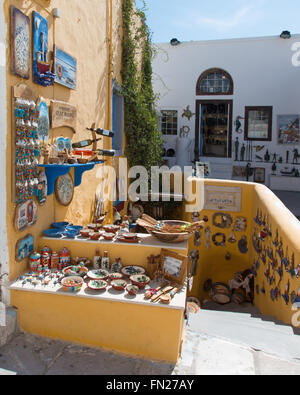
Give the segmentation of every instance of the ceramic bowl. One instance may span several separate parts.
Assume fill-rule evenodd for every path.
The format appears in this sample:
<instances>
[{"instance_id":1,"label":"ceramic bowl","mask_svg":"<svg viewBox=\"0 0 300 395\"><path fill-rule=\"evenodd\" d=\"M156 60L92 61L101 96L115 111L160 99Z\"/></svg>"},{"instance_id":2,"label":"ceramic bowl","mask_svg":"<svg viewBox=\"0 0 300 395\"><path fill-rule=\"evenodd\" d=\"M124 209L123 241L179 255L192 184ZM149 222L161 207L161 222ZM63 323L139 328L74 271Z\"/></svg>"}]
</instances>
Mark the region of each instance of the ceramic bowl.
<instances>
[{"instance_id":1,"label":"ceramic bowl","mask_svg":"<svg viewBox=\"0 0 300 395\"><path fill-rule=\"evenodd\" d=\"M68 222L55 222L51 224L51 227L57 229L62 229L62 228L64 229L71 224Z\"/></svg>"},{"instance_id":2,"label":"ceramic bowl","mask_svg":"<svg viewBox=\"0 0 300 395\"><path fill-rule=\"evenodd\" d=\"M90 235L89 236L91 240L99 240L99 239L101 235L100 233L96 232L92 232L88 234Z\"/></svg>"},{"instance_id":3,"label":"ceramic bowl","mask_svg":"<svg viewBox=\"0 0 300 395\"><path fill-rule=\"evenodd\" d=\"M92 230L93 231L98 231L101 227L100 225L96 224L92 223L94 224L88 224L87 227L88 228Z\"/></svg>"},{"instance_id":4,"label":"ceramic bowl","mask_svg":"<svg viewBox=\"0 0 300 395\"><path fill-rule=\"evenodd\" d=\"M123 275L120 273L110 273L109 277L111 281L121 279L123 278Z\"/></svg>"},{"instance_id":5,"label":"ceramic bowl","mask_svg":"<svg viewBox=\"0 0 300 395\"><path fill-rule=\"evenodd\" d=\"M69 231L67 230L62 234L68 238L73 239L78 235L78 232L76 231Z\"/></svg>"},{"instance_id":6,"label":"ceramic bowl","mask_svg":"<svg viewBox=\"0 0 300 395\"><path fill-rule=\"evenodd\" d=\"M89 238L89 235L91 231L91 230L86 228L81 230L80 229L80 234L82 237Z\"/></svg>"},{"instance_id":7,"label":"ceramic bowl","mask_svg":"<svg viewBox=\"0 0 300 395\"><path fill-rule=\"evenodd\" d=\"M90 270L87 274L88 277L92 280L104 280L104 281L108 279L109 277L109 272L103 269L97 269L95 270Z\"/></svg>"},{"instance_id":8,"label":"ceramic bowl","mask_svg":"<svg viewBox=\"0 0 300 395\"><path fill-rule=\"evenodd\" d=\"M103 236L105 240L113 240L114 236L115 238L115 233L103 233L102 236Z\"/></svg>"},{"instance_id":9,"label":"ceramic bowl","mask_svg":"<svg viewBox=\"0 0 300 395\"><path fill-rule=\"evenodd\" d=\"M48 229L43 231L43 235L47 237L57 238L61 238L63 234L63 230L57 229Z\"/></svg>"},{"instance_id":10,"label":"ceramic bowl","mask_svg":"<svg viewBox=\"0 0 300 395\"><path fill-rule=\"evenodd\" d=\"M129 239L129 240L133 239L137 239L138 235L135 233L130 233L124 232L123 234L122 232L122 237L126 238L124 239Z\"/></svg>"},{"instance_id":11,"label":"ceramic bowl","mask_svg":"<svg viewBox=\"0 0 300 395\"><path fill-rule=\"evenodd\" d=\"M87 268L84 266L75 265L73 266L69 266L63 269L62 272L65 276L77 276L84 277L88 272L88 268Z\"/></svg>"},{"instance_id":12,"label":"ceramic bowl","mask_svg":"<svg viewBox=\"0 0 300 395\"><path fill-rule=\"evenodd\" d=\"M116 233L120 228L120 226L115 225L111 225L111 224L109 225L104 225L103 228L107 233Z\"/></svg>"},{"instance_id":13,"label":"ceramic bowl","mask_svg":"<svg viewBox=\"0 0 300 395\"><path fill-rule=\"evenodd\" d=\"M127 285L126 289L129 295L135 295L133 296L137 295L138 291L139 293L139 287L135 285L131 284Z\"/></svg>"},{"instance_id":14,"label":"ceramic bowl","mask_svg":"<svg viewBox=\"0 0 300 395\"><path fill-rule=\"evenodd\" d=\"M83 226L79 226L69 225L66 227L66 231L77 232L78 235L80 231L81 230L83 229Z\"/></svg>"},{"instance_id":15,"label":"ceramic bowl","mask_svg":"<svg viewBox=\"0 0 300 395\"><path fill-rule=\"evenodd\" d=\"M74 293L80 291L80 288L81 290L83 284L83 280L81 277L77 276L69 276L71 277L66 277L61 280L61 284L65 292Z\"/></svg>"},{"instance_id":16,"label":"ceramic bowl","mask_svg":"<svg viewBox=\"0 0 300 395\"><path fill-rule=\"evenodd\" d=\"M120 279L116 280L111 281L111 285L115 290L122 291L125 289L128 284L127 281Z\"/></svg>"},{"instance_id":17,"label":"ceramic bowl","mask_svg":"<svg viewBox=\"0 0 300 395\"><path fill-rule=\"evenodd\" d=\"M121 273L125 276L129 277L133 275L138 275L136 274L143 275L145 273L145 269L143 267L137 266L126 266L121 269Z\"/></svg>"},{"instance_id":18,"label":"ceramic bowl","mask_svg":"<svg viewBox=\"0 0 300 395\"><path fill-rule=\"evenodd\" d=\"M140 275L139 273L138 275L134 275L130 276L130 280L132 283L132 284L137 286L141 289L145 288L146 285L150 283L151 280L150 277L149 277L144 274Z\"/></svg>"},{"instance_id":19,"label":"ceramic bowl","mask_svg":"<svg viewBox=\"0 0 300 395\"><path fill-rule=\"evenodd\" d=\"M92 280L87 283L88 288L89 288L96 291L102 291L106 289L108 285L108 283L106 281L102 280Z\"/></svg>"}]
</instances>

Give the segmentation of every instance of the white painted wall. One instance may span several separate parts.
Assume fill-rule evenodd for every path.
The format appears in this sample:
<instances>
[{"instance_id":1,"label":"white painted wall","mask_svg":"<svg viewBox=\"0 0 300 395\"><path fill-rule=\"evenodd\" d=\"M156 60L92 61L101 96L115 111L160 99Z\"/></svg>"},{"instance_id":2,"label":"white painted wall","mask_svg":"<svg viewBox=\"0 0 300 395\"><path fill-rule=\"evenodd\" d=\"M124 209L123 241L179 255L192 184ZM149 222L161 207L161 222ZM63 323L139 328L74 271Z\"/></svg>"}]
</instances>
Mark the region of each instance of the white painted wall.
<instances>
[{"instance_id":1,"label":"white painted wall","mask_svg":"<svg viewBox=\"0 0 300 395\"><path fill-rule=\"evenodd\" d=\"M300 114L300 67L296 67L300 59L299 51L300 47L300 34L287 40L276 37L270 37L194 42L184 42L177 46L172 46L168 43L155 45L157 53L153 61L153 81L155 93L160 95L157 105L157 110L166 109L177 109L179 113L179 129L184 125L190 126L192 140L195 136L195 116L189 121L181 116L184 108L189 104L192 111L196 112L196 99L207 100L216 99L233 100L233 124L238 115L245 116L245 106L273 106L273 133L272 142L261 142L268 148L270 153L276 153L281 155L285 161L287 147L291 152L294 147L277 145L277 116L285 114ZM196 96L196 84L199 77L203 72L211 68L221 68L230 73L234 82L234 96ZM166 137L166 148L175 148L176 137ZM213 159L209 158L212 163L220 163L232 167L232 160ZM270 174L272 164L254 163L255 167L265 167ZM236 134L233 125L232 143L238 135L240 142L240 148L243 141L243 135ZM278 171L284 167L284 165L278 165ZM258 154L263 156L266 150ZM234 148L232 156L234 159ZM170 162L171 166L175 160Z\"/></svg>"},{"instance_id":2,"label":"white painted wall","mask_svg":"<svg viewBox=\"0 0 300 395\"><path fill-rule=\"evenodd\" d=\"M7 27L4 19L3 4L3 0L0 0L0 178L1 182L0 193L0 262L2 266L0 270L0 275L4 273L8 273L9 268L8 261L9 263L6 225L6 148L7 126L7 118L6 79L6 41ZM8 305L9 303L9 293L6 286L2 286L2 292L3 302ZM7 275L3 279L3 283L8 283Z\"/></svg>"}]
</instances>

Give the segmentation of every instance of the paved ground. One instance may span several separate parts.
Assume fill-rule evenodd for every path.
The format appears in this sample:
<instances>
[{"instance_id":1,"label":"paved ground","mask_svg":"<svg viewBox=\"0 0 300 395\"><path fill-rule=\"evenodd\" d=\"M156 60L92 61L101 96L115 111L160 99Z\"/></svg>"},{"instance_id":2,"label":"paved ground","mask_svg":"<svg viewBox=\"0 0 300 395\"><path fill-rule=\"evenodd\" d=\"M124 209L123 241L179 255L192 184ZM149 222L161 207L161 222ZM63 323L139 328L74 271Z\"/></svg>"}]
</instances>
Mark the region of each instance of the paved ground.
<instances>
[{"instance_id":1,"label":"paved ground","mask_svg":"<svg viewBox=\"0 0 300 395\"><path fill-rule=\"evenodd\" d=\"M0 348L0 375L82 375L102 375L149 376L195 375L300 375L300 363L268 355L261 351L250 348L221 339L193 331L187 328L186 337L182 357L176 365L142 360L98 349L90 348L22 333L17 333L9 343Z\"/></svg>"},{"instance_id":2,"label":"paved ground","mask_svg":"<svg viewBox=\"0 0 300 395\"><path fill-rule=\"evenodd\" d=\"M274 193L296 217L300 218L300 192L280 191L273 191Z\"/></svg>"}]
</instances>

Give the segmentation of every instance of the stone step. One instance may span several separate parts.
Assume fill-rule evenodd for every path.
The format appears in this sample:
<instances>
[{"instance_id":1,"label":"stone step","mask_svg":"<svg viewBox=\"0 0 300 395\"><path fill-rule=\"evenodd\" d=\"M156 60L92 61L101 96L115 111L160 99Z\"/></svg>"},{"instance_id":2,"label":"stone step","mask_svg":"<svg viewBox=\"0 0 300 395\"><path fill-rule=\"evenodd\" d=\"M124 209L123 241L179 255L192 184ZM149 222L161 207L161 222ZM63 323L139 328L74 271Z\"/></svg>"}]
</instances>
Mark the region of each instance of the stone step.
<instances>
[{"instance_id":1,"label":"stone step","mask_svg":"<svg viewBox=\"0 0 300 395\"><path fill-rule=\"evenodd\" d=\"M236 326L240 325L242 327L246 325L247 326L255 327L263 329L276 331L288 335L294 335L292 327L287 325L282 324L280 325L268 320L264 320L260 317L254 317L249 314L244 314L232 312L219 312L207 310L201 310L197 315L197 319L201 321L202 326L204 321L212 320L221 324L226 323L230 324L234 322Z\"/></svg>"}]
</instances>

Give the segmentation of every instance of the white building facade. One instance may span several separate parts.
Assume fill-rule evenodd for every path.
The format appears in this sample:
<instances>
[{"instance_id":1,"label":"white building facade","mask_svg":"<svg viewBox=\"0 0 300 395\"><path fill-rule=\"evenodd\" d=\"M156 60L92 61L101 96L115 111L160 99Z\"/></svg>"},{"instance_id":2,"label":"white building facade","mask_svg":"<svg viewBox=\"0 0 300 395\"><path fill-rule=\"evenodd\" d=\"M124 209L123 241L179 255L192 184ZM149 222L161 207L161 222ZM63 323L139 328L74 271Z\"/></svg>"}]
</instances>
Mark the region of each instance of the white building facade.
<instances>
[{"instance_id":1,"label":"white building facade","mask_svg":"<svg viewBox=\"0 0 300 395\"><path fill-rule=\"evenodd\" d=\"M262 182L273 189L300 190L300 149L299 123L300 109L300 34L287 39L271 37L190 42L186 42L175 45L169 43L156 45L156 55L153 61L153 81L155 93L159 95L157 107L165 142L165 159L170 167L176 164L182 167L191 165L196 162L210 163L212 178L236 179Z\"/></svg>"}]
</instances>

